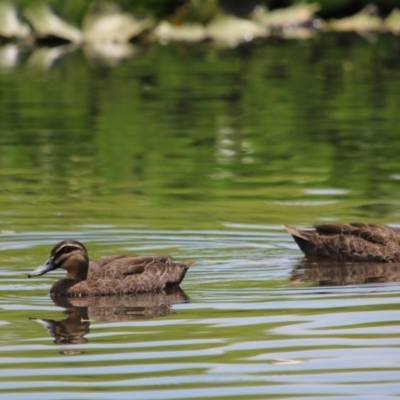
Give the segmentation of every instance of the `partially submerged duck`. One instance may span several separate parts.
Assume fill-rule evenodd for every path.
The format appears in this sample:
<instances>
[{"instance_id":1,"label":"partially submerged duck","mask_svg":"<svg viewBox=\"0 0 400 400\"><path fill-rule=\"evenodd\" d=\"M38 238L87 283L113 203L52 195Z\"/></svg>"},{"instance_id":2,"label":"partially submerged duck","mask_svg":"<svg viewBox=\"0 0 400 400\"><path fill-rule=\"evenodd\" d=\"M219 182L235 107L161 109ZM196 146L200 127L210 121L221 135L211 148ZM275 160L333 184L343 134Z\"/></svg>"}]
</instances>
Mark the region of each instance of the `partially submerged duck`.
<instances>
[{"instance_id":1,"label":"partially submerged duck","mask_svg":"<svg viewBox=\"0 0 400 400\"><path fill-rule=\"evenodd\" d=\"M383 225L378 224L358 223L352 223L348 224L327 224L314 226L314 230L300 230L296 228L288 226L282 226L286 231L291 234L300 248L307 257L313 257L336 260L346 262L400 262L400 230Z\"/></svg>"},{"instance_id":2,"label":"partially submerged duck","mask_svg":"<svg viewBox=\"0 0 400 400\"><path fill-rule=\"evenodd\" d=\"M179 286L192 262L174 263L169 256L133 256L123 255L107 256L89 264L89 258L87 250L83 244L74 240L64 240L55 245L51 252L50 257L45 264L34 270L28 277L39 276L56 269L61 268L67 270L67 275L55 283L50 290L51 296L97 296L116 295L162 291L171 287Z\"/></svg>"}]
</instances>

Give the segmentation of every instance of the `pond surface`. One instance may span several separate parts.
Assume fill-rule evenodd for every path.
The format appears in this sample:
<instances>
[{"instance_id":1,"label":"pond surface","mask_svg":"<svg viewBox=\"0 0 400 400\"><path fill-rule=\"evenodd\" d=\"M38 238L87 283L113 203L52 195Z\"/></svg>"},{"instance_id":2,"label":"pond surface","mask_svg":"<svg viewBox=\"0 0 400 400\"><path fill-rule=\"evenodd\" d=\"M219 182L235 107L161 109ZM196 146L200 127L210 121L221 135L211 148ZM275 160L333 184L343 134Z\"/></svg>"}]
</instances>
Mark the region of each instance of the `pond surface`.
<instances>
[{"instance_id":1,"label":"pond surface","mask_svg":"<svg viewBox=\"0 0 400 400\"><path fill-rule=\"evenodd\" d=\"M217 49L210 44L139 47L135 56L113 67L87 63L84 52L72 51L50 69L39 68L32 60L37 52L55 51L43 48L21 53L18 64L0 72L0 291L0 392L8 399L120 399L283 398L380 399L400 396L400 266L306 265L292 238L280 229L282 224L305 226L328 221L370 221L400 226L400 38L382 35L371 43L360 37L323 35L308 42L274 41L231 49ZM54 244L65 237L85 242L92 259L117 253L172 254L175 260L195 260L178 292L107 299L82 299L54 304L47 294L52 283L63 274L57 271L29 280L25 276L45 260Z\"/></svg>"}]
</instances>

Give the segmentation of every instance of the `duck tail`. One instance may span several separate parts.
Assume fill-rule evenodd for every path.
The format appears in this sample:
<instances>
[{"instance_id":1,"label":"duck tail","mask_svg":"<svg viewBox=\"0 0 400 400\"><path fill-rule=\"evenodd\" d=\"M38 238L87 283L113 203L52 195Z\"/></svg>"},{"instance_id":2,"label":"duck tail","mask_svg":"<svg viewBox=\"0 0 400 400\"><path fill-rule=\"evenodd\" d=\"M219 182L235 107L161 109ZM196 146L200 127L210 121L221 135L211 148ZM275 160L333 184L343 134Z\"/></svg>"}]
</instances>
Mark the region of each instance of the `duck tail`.
<instances>
[{"instance_id":1,"label":"duck tail","mask_svg":"<svg viewBox=\"0 0 400 400\"><path fill-rule=\"evenodd\" d=\"M304 239L302 240L308 241L310 240L305 234L298 229L297 228L286 225L283 225L282 228L288 232L290 234L296 239L297 238Z\"/></svg>"},{"instance_id":2,"label":"duck tail","mask_svg":"<svg viewBox=\"0 0 400 400\"><path fill-rule=\"evenodd\" d=\"M292 227L284 225L283 228L284 229L290 234L291 234L301 251L307 256L311 256L313 255L315 251L313 241L312 243L312 238L309 233L301 231L299 229Z\"/></svg>"}]
</instances>

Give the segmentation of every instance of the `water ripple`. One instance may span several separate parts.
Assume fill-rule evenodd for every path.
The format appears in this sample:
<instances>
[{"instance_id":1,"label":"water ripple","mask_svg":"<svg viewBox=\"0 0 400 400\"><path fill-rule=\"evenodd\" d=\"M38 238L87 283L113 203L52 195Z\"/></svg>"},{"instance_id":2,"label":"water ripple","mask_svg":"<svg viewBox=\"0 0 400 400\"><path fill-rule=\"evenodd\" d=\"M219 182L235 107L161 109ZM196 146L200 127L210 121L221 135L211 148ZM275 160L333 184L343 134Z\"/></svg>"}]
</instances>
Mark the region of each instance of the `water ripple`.
<instances>
[{"instance_id":1,"label":"water ripple","mask_svg":"<svg viewBox=\"0 0 400 400\"><path fill-rule=\"evenodd\" d=\"M36 265L44 260L55 241L66 236L66 232L50 232L3 235L4 266L0 272L1 278L0 364L1 368L0 391L7 394L7 399L106 399L116 396L120 399L249 398L281 397L286 398L310 398L328 397L334 399L392 398L399 395L400 363L400 284L396 282L341 286L301 286L290 281L290 274L301 256L289 237L273 226L227 224L225 231L144 231L137 229L119 230L111 226L87 226L85 232L68 232L68 236L73 236L89 244L90 250L98 256L112 252L158 250L197 260L182 285L189 300L170 305L169 311L154 318L130 318L113 309L111 300L66 308L53 304L47 293L50 286L62 273L57 272L31 280L25 279L31 264ZM20 251L31 248L31 260ZM125 306L139 306L128 298Z\"/></svg>"}]
</instances>

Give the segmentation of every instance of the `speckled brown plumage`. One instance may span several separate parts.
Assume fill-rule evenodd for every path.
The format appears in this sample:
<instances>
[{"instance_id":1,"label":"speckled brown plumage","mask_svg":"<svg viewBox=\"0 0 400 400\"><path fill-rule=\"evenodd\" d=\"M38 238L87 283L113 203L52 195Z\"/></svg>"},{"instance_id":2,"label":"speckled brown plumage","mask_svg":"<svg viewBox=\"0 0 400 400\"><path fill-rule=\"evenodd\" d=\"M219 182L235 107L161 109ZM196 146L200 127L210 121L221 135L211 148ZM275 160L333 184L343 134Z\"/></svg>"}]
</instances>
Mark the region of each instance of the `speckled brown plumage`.
<instances>
[{"instance_id":1,"label":"speckled brown plumage","mask_svg":"<svg viewBox=\"0 0 400 400\"><path fill-rule=\"evenodd\" d=\"M56 245L52 250L49 260L42 266L37 268L30 276L41 275L54 269L61 268L67 270L67 275L55 283L50 290L51 296L97 296L116 295L151 292L155 292L179 285L183 279L187 270L194 262L174 263L169 256L143 256L121 255L104 257L94 262L90 262L86 248L82 243L72 240L64 240Z\"/></svg>"},{"instance_id":2,"label":"speckled brown plumage","mask_svg":"<svg viewBox=\"0 0 400 400\"><path fill-rule=\"evenodd\" d=\"M351 223L349 224L327 224L314 226L315 230L300 230L294 227L284 226L284 229L291 234L300 248L307 257L315 257L329 259L346 262L400 262L400 232L398 229L389 227L384 225L361 223Z\"/></svg>"}]
</instances>

